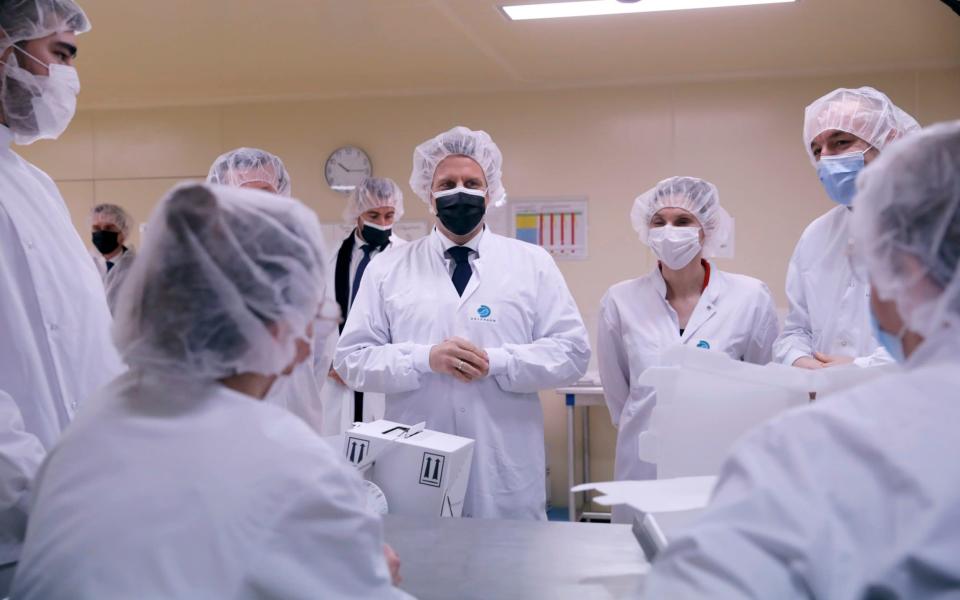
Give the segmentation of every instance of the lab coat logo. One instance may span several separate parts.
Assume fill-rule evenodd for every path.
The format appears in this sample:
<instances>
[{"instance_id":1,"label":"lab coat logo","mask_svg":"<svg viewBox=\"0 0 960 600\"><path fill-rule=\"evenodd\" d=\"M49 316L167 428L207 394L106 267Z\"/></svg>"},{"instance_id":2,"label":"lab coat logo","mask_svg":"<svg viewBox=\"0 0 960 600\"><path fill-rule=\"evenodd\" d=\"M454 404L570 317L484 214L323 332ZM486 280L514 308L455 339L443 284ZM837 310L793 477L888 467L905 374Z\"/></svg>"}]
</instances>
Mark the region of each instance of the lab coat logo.
<instances>
[{"instance_id":1,"label":"lab coat logo","mask_svg":"<svg viewBox=\"0 0 960 600\"><path fill-rule=\"evenodd\" d=\"M440 487L443 473L444 456L436 454L425 452L423 458L421 467L419 483L425 485L436 487Z\"/></svg>"},{"instance_id":2,"label":"lab coat logo","mask_svg":"<svg viewBox=\"0 0 960 600\"><path fill-rule=\"evenodd\" d=\"M709 343L705 340L701 340L697 343L696 347L698 348L705 349L709 350L711 347Z\"/></svg>"},{"instance_id":3,"label":"lab coat logo","mask_svg":"<svg viewBox=\"0 0 960 600\"><path fill-rule=\"evenodd\" d=\"M367 456L369 448L369 441L364 439L350 437L347 442L346 449L348 460L353 464L357 465L362 463L363 459Z\"/></svg>"},{"instance_id":4,"label":"lab coat logo","mask_svg":"<svg viewBox=\"0 0 960 600\"><path fill-rule=\"evenodd\" d=\"M492 309L487 305L480 305L476 311L476 316L470 318L472 321L476 321L490 323L496 323L496 319L491 318L492 313Z\"/></svg>"}]
</instances>

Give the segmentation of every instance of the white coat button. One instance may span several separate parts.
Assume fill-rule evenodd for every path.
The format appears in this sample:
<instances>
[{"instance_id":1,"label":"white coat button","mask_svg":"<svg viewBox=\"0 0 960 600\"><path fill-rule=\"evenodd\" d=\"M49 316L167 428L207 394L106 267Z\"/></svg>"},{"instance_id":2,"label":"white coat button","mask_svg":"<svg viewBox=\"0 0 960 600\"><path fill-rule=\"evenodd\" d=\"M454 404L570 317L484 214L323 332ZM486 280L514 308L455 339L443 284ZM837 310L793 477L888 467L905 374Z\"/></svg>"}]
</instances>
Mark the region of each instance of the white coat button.
<instances>
[{"instance_id":1,"label":"white coat button","mask_svg":"<svg viewBox=\"0 0 960 600\"><path fill-rule=\"evenodd\" d=\"M78 405L79 404L75 401L71 401L71 405L70 403L71 408L75 411L77 409Z\"/></svg>"},{"instance_id":2,"label":"white coat button","mask_svg":"<svg viewBox=\"0 0 960 600\"><path fill-rule=\"evenodd\" d=\"M57 324L51 324L50 327L49 326L51 332L56 332L60 329L59 328Z\"/></svg>"},{"instance_id":3,"label":"white coat button","mask_svg":"<svg viewBox=\"0 0 960 600\"><path fill-rule=\"evenodd\" d=\"M32 250L34 248L34 244L32 241L28 241L26 244L28 249Z\"/></svg>"},{"instance_id":4,"label":"white coat button","mask_svg":"<svg viewBox=\"0 0 960 600\"><path fill-rule=\"evenodd\" d=\"M465 413L466 411L466 409L462 407L459 409L461 413Z\"/></svg>"},{"instance_id":5,"label":"white coat button","mask_svg":"<svg viewBox=\"0 0 960 600\"><path fill-rule=\"evenodd\" d=\"M844 341L841 341L841 346L845 346L844 347L848 345L848 342L846 340L842 340Z\"/></svg>"}]
</instances>

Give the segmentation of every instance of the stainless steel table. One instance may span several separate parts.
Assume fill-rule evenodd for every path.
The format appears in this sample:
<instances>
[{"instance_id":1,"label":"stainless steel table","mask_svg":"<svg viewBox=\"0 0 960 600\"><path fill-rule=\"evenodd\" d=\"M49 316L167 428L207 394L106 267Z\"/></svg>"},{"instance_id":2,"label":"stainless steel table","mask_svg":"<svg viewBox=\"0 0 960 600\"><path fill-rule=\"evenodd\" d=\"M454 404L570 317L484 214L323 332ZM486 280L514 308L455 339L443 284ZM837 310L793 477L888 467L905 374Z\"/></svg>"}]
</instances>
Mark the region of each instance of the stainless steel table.
<instances>
[{"instance_id":1,"label":"stainless steel table","mask_svg":"<svg viewBox=\"0 0 960 600\"><path fill-rule=\"evenodd\" d=\"M648 565L629 525L411 517L387 515L384 520L386 541L399 553L401 559L402 589L423 600L439 599L530 600L537 599L574 600L640 598Z\"/></svg>"},{"instance_id":2,"label":"stainless steel table","mask_svg":"<svg viewBox=\"0 0 960 600\"><path fill-rule=\"evenodd\" d=\"M590 443L589 406L605 406L605 400L603 396L603 390L602 386L577 385L556 389L557 393L564 398L566 410L567 448L567 460L568 520L576 523L581 517L592 518L609 518L609 513L584 512L578 515L576 504L576 496L570 489L578 484L575 475L576 452L575 447L575 407L582 407L582 447L583 481L578 483L590 483L590 456L589 449ZM584 505L589 502L589 493L584 494Z\"/></svg>"}]
</instances>

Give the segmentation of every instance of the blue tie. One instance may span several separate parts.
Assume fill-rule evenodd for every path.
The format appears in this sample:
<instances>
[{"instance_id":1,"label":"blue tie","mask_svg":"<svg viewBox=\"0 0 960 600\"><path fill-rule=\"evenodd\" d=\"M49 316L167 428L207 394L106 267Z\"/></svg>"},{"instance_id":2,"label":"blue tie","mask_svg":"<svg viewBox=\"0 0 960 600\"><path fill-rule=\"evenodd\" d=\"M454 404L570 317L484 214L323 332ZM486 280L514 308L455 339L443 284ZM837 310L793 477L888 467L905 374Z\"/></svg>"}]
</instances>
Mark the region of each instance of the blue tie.
<instances>
[{"instance_id":1,"label":"blue tie","mask_svg":"<svg viewBox=\"0 0 960 600\"><path fill-rule=\"evenodd\" d=\"M363 274L371 259L370 255L374 248L374 247L368 244L364 244L361 248L364 254L358 266L353 282L351 296L351 306L357 294Z\"/></svg>"},{"instance_id":2,"label":"blue tie","mask_svg":"<svg viewBox=\"0 0 960 600\"><path fill-rule=\"evenodd\" d=\"M472 269L469 262L469 257L472 250L464 246L456 246L448 249L447 253L455 262L455 268L452 276L452 280L459 296L463 296L462 295L472 275Z\"/></svg>"}]
</instances>

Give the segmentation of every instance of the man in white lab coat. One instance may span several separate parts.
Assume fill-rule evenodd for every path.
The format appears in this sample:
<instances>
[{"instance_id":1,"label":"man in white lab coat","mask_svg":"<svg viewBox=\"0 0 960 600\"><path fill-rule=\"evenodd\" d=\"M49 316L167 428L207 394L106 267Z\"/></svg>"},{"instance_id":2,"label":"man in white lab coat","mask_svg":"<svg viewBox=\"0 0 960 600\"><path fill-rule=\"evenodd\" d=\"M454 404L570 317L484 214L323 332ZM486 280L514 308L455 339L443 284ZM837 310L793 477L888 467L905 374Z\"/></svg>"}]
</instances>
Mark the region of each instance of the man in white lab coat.
<instances>
[{"instance_id":1,"label":"man in white lab coat","mask_svg":"<svg viewBox=\"0 0 960 600\"><path fill-rule=\"evenodd\" d=\"M355 228L342 242L331 264L336 302L344 316L348 315L350 308L370 261L389 249L408 243L393 234L393 226L402 218L404 211L402 191L394 181L388 178L370 177L361 182L351 193L344 211L344 220ZM369 422L383 417L385 409L385 397L382 393L353 391L349 389L331 365L328 374L329 380L324 384L322 392L323 418L323 435L336 435L347 429L355 421ZM335 334L328 338L325 356L333 356L339 336Z\"/></svg>"},{"instance_id":2,"label":"man in white lab coat","mask_svg":"<svg viewBox=\"0 0 960 600\"><path fill-rule=\"evenodd\" d=\"M122 366L110 338L110 317L102 283L53 180L11 150L11 145L56 138L66 129L74 113L79 83L73 64L76 53L76 35L91 28L85 14L70 0L36 0L0 3L0 259L0 479L0 566L17 561L25 526L32 479L45 453L49 451L85 399L103 384L122 372ZM10 568L0 568L1 588Z\"/></svg>"},{"instance_id":3,"label":"man in white lab coat","mask_svg":"<svg viewBox=\"0 0 960 600\"><path fill-rule=\"evenodd\" d=\"M890 363L891 359L872 334L868 316L869 286L851 251L849 227L856 178L861 169L875 159L889 142L920 129L917 121L893 104L886 95L870 87L855 89L839 88L806 107L803 136L805 148L829 197L839 205L811 223L801 236L788 267L786 290L790 308L783 331L774 346L774 361L803 368L816 369L853 362L861 367Z\"/></svg>"},{"instance_id":4,"label":"man in white lab coat","mask_svg":"<svg viewBox=\"0 0 960 600\"><path fill-rule=\"evenodd\" d=\"M297 365L290 377L281 378L271 388L265 401L285 408L300 417L318 433L322 433L325 422L321 397L326 378L326 369L332 359L332 350L326 351L327 347L322 340L314 339L313 351L309 359ZM282 160L270 152L256 148L242 147L225 152L214 161L208 173L207 182L241 188L259 190L289 198L292 194L292 180ZM324 304L324 312L336 310L331 300Z\"/></svg>"},{"instance_id":5,"label":"man in white lab coat","mask_svg":"<svg viewBox=\"0 0 960 600\"><path fill-rule=\"evenodd\" d=\"M960 120L931 127L894 144L862 173L850 227L873 288L871 306L879 340L905 369L785 415L745 436L725 464L707 512L672 540L655 564L646 588L648 598L904 598L955 598L960 587L960 477L956 476L955 459L960 453L958 390L960 386Z\"/></svg>"},{"instance_id":6,"label":"man in white lab coat","mask_svg":"<svg viewBox=\"0 0 960 600\"><path fill-rule=\"evenodd\" d=\"M501 180L502 155L488 134L458 126L416 147L410 185L438 217L438 225L430 235L384 254L369 266L338 344L334 364L339 374L353 389L386 393L386 419L408 424L426 421L427 427L477 440L463 515L482 518L545 519L545 472L543 418L537 391L576 382L585 372L590 354L586 331L575 303L555 262L542 248L494 234L483 226L486 206L506 200Z\"/></svg>"},{"instance_id":7,"label":"man in white lab coat","mask_svg":"<svg viewBox=\"0 0 960 600\"><path fill-rule=\"evenodd\" d=\"M132 247L128 246L131 231L134 226L133 218L121 207L115 204L103 203L95 206L90 213L91 233L91 240L98 253L97 263L102 275L109 308L113 312L117 303L120 287L131 267L136 255Z\"/></svg>"}]
</instances>

